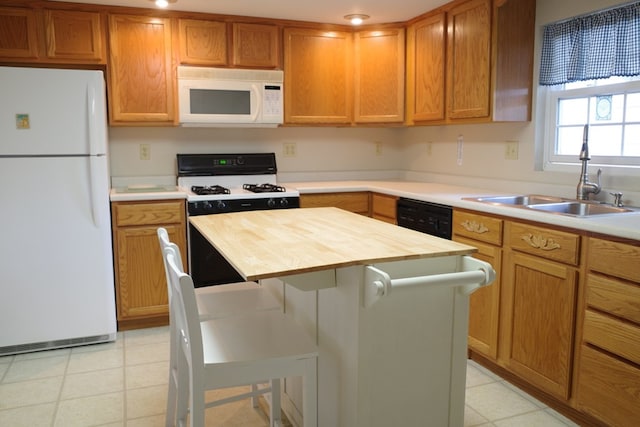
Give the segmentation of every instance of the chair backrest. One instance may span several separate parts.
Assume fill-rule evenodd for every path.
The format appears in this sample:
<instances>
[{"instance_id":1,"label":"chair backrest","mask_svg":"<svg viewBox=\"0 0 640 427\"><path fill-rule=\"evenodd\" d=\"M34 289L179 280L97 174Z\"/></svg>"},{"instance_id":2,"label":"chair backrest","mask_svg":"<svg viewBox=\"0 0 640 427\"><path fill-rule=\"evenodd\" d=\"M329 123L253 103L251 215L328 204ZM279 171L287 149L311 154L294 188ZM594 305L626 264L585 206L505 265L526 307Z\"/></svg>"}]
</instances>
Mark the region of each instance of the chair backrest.
<instances>
[{"instance_id":1,"label":"chair backrest","mask_svg":"<svg viewBox=\"0 0 640 427\"><path fill-rule=\"evenodd\" d=\"M179 247L175 243L171 242L168 233L166 229L160 226L157 230L158 239L160 244L161 253L164 258L164 250L167 246L173 248L176 254L176 259L177 265L181 271L184 271L182 259ZM165 272L167 272L167 267L165 262Z\"/></svg>"},{"instance_id":2,"label":"chair backrest","mask_svg":"<svg viewBox=\"0 0 640 427\"><path fill-rule=\"evenodd\" d=\"M197 372L198 367L204 367L202 336L197 304L195 295L193 282L190 276L182 271L181 267L178 267L178 256L173 248L168 247L164 249L164 255L167 268L172 297L170 301L170 315L173 319L175 323L174 327L177 332L178 342L188 364L193 372Z\"/></svg>"}]
</instances>

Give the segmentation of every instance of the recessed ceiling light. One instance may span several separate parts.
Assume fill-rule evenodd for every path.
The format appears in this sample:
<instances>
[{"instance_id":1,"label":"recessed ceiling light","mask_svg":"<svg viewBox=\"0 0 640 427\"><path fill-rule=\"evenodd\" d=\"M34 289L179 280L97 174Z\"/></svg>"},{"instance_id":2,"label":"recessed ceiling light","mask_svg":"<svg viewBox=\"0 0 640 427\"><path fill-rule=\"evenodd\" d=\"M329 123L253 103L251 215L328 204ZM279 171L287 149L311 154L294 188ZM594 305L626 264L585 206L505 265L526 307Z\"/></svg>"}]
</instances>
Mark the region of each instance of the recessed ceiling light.
<instances>
[{"instance_id":1,"label":"recessed ceiling light","mask_svg":"<svg viewBox=\"0 0 640 427\"><path fill-rule=\"evenodd\" d=\"M359 25L363 23L363 21L369 18L369 16L365 14L349 14L344 16L344 20L345 19L350 21L352 25Z\"/></svg>"},{"instance_id":2,"label":"recessed ceiling light","mask_svg":"<svg viewBox=\"0 0 640 427\"><path fill-rule=\"evenodd\" d=\"M153 1L157 7L162 8L167 8L170 3L174 3L178 1L176 0L151 0L149 1Z\"/></svg>"}]
</instances>

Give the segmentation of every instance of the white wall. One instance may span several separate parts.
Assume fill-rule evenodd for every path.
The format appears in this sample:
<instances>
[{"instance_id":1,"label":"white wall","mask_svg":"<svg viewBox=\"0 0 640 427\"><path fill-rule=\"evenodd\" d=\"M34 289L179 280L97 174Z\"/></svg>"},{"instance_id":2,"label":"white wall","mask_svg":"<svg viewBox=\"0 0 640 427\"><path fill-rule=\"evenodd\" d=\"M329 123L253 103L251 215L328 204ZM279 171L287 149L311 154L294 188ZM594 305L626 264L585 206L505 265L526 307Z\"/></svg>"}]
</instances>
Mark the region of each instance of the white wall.
<instances>
[{"instance_id":1,"label":"white wall","mask_svg":"<svg viewBox=\"0 0 640 427\"><path fill-rule=\"evenodd\" d=\"M223 153L246 152L276 152L279 175L288 175L286 180L367 179L382 177L398 177L398 170L403 168L399 139L401 135L398 129L386 128L319 128L235 129L203 128L132 128L110 127L109 132L112 176L143 176L176 175L176 153ZM296 157L284 157L283 152L283 143L296 143ZM151 150L151 160L140 160L139 145L148 143ZM381 153L377 154L376 145L381 142Z\"/></svg>"},{"instance_id":2,"label":"white wall","mask_svg":"<svg viewBox=\"0 0 640 427\"><path fill-rule=\"evenodd\" d=\"M445 182L509 191L528 191L573 197L579 175L579 166L571 173L535 171L534 166L534 146L536 134L536 85L538 73L541 28L544 24L626 2L619 0L538 0L536 22L536 53L534 65L534 110L532 123L440 126L428 126L408 128L306 128L250 129L170 128L110 128L111 171L113 176L175 175L175 153L272 151L276 153L280 179L284 181L342 179L389 179L398 177ZM640 205L640 181L639 177L615 176L603 172L603 190L599 199L609 199L608 191L625 191L625 203ZM519 141L519 160L504 160L505 141ZM297 152L296 157L283 157L284 142L296 142ZM151 161L139 160L139 146L142 142L150 145ZM460 134L464 137L462 166L457 164L457 139ZM376 153L375 141L382 142L382 155Z\"/></svg>"}]
</instances>

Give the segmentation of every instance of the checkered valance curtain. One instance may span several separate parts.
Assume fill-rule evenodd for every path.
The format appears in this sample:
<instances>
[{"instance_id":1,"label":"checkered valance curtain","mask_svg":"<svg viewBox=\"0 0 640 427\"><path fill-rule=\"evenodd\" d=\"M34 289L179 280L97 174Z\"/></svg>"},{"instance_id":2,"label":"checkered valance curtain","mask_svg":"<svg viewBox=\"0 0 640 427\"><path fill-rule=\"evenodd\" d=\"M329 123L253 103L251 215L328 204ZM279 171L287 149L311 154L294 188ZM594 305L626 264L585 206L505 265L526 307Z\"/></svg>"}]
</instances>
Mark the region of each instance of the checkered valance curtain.
<instances>
[{"instance_id":1,"label":"checkered valance curtain","mask_svg":"<svg viewBox=\"0 0 640 427\"><path fill-rule=\"evenodd\" d=\"M570 82L606 78L613 76L627 76L640 75L640 1L628 5L548 25L544 28L540 77L540 85L556 85Z\"/></svg>"}]
</instances>

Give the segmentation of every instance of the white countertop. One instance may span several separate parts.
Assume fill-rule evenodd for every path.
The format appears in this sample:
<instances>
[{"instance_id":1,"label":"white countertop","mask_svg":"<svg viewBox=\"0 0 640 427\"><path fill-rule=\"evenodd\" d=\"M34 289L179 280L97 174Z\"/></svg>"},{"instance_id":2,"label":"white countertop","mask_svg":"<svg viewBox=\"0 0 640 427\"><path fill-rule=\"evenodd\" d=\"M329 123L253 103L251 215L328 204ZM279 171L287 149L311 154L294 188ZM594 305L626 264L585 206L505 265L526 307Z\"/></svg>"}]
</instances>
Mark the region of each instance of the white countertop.
<instances>
[{"instance_id":1,"label":"white countertop","mask_svg":"<svg viewBox=\"0 0 640 427\"><path fill-rule=\"evenodd\" d=\"M282 182L285 187L297 189L301 194L335 192L372 191L457 207L570 228L636 240L640 240L640 212L620 214L600 215L584 218L553 214L506 206L500 206L471 201L461 200L465 197L474 197L510 194L487 189L423 182L362 180L357 181ZM121 192L114 187L110 196L111 201L160 200L167 199L186 198L186 193L179 191L156 191L144 192L137 189L132 192ZM530 194L538 194L533 190Z\"/></svg>"},{"instance_id":2,"label":"white countertop","mask_svg":"<svg viewBox=\"0 0 640 427\"><path fill-rule=\"evenodd\" d=\"M302 194L329 192L371 191L383 193L400 197L404 197L489 213L554 225L610 235L629 239L640 240L640 212L618 214L600 215L584 218L553 214L514 207L493 205L480 202L461 200L465 197L472 197L514 194L470 187L453 186L443 184L420 182L392 181L327 181L323 182L289 182L282 185L295 188Z\"/></svg>"},{"instance_id":3,"label":"white countertop","mask_svg":"<svg viewBox=\"0 0 640 427\"><path fill-rule=\"evenodd\" d=\"M180 199L186 199L187 195L185 192L180 190L175 186L158 186L153 186L146 190L140 187L130 189L126 187L111 188L110 193L110 201L114 202L119 201L132 201L155 200Z\"/></svg>"}]
</instances>

